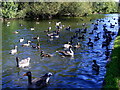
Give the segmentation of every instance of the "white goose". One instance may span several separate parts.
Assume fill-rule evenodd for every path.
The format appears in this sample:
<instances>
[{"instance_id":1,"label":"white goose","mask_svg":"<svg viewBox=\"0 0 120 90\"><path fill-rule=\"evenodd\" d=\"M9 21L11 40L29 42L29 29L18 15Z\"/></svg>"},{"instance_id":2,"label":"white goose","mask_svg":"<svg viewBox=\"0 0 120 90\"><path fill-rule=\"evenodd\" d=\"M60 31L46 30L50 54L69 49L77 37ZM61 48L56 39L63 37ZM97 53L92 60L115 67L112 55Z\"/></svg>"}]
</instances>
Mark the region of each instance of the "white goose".
<instances>
[{"instance_id":1,"label":"white goose","mask_svg":"<svg viewBox=\"0 0 120 90\"><path fill-rule=\"evenodd\" d=\"M24 38L22 38L18 41L21 42L25 41L24 40Z\"/></svg>"},{"instance_id":2,"label":"white goose","mask_svg":"<svg viewBox=\"0 0 120 90\"><path fill-rule=\"evenodd\" d=\"M15 46L15 48L10 51L10 55L11 53L12 55L17 53L17 46Z\"/></svg>"},{"instance_id":3,"label":"white goose","mask_svg":"<svg viewBox=\"0 0 120 90\"><path fill-rule=\"evenodd\" d=\"M19 59L20 58L16 57L17 67L23 67L21 68L28 67L29 66L30 58L29 56L28 58L21 60L19 63Z\"/></svg>"},{"instance_id":4,"label":"white goose","mask_svg":"<svg viewBox=\"0 0 120 90\"><path fill-rule=\"evenodd\" d=\"M22 45L23 47L25 46L29 47L27 46L30 46L30 42L32 42L28 40L28 43Z\"/></svg>"}]
</instances>

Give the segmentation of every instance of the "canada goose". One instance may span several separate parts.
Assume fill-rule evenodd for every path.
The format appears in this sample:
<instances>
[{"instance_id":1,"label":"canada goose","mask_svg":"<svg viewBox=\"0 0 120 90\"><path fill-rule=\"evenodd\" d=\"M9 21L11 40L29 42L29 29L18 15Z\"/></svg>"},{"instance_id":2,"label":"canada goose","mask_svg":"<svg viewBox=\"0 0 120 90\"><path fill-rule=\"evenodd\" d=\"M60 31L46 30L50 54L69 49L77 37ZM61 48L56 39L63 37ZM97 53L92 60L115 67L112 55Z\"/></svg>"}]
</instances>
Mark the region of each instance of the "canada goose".
<instances>
[{"instance_id":1,"label":"canada goose","mask_svg":"<svg viewBox=\"0 0 120 90\"><path fill-rule=\"evenodd\" d=\"M87 23L82 23L82 26L85 26L86 24Z\"/></svg>"},{"instance_id":2,"label":"canada goose","mask_svg":"<svg viewBox=\"0 0 120 90\"><path fill-rule=\"evenodd\" d=\"M51 29L51 27L47 27L49 28L43 32L49 32Z\"/></svg>"},{"instance_id":3,"label":"canada goose","mask_svg":"<svg viewBox=\"0 0 120 90\"><path fill-rule=\"evenodd\" d=\"M60 26L61 22L56 22L56 28L59 29L60 29Z\"/></svg>"},{"instance_id":4,"label":"canada goose","mask_svg":"<svg viewBox=\"0 0 120 90\"><path fill-rule=\"evenodd\" d=\"M109 33L113 36L117 34L114 32Z\"/></svg>"},{"instance_id":5,"label":"canada goose","mask_svg":"<svg viewBox=\"0 0 120 90\"><path fill-rule=\"evenodd\" d=\"M97 37L96 35L94 41L98 41L100 39L99 36L100 33L97 33Z\"/></svg>"},{"instance_id":6,"label":"canada goose","mask_svg":"<svg viewBox=\"0 0 120 90\"><path fill-rule=\"evenodd\" d=\"M52 57L52 55L48 54L44 54L44 51L42 49L41 53L41 57Z\"/></svg>"},{"instance_id":7,"label":"canada goose","mask_svg":"<svg viewBox=\"0 0 120 90\"><path fill-rule=\"evenodd\" d=\"M91 38L89 38L89 42L87 44L88 46L93 47L93 42L91 42Z\"/></svg>"},{"instance_id":8,"label":"canada goose","mask_svg":"<svg viewBox=\"0 0 120 90\"><path fill-rule=\"evenodd\" d=\"M107 21L110 22L110 20Z\"/></svg>"},{"instance_id":9,"label":"canada goose","mask_svg":"<svg viewBox=\"0 0 120 90\"><path fill-rule=\"evenodd\" d=\"M53 36L54 33L47 33L47 36L50 36L48 37Z\"/></svg>"},{"instance_id":10,"label":"canada goose","mask_svg":"<svg viewBox=\"0 0 120 90\"><path fill-rule=\"evenodd\" d=\"M55 52L60 52L58 53L62 54L62 56L72 56L73 58L74 54L74 53L72 49L71 50L72 47L70 45L69 50L64 50L66 51L60 50Z\"/></svg>"},{"instance_id":11,"label":"canada goose","mask_svg":"<svg viewBox=\"0 0 120 90\"><path fill-rule=\"evenodd\" d=\"M36 78L32 80L32 73L29 71L24 74L22 75L24 76L28 76L28 84L32 86L34 85L36 87L42 87L40 88L47 86L49 82L50 78L50 76L54 75L50 72L45 74L45 75L38 78Z\"/></svg>"},{"instance_id":12,"label":"canada goose","mask_svg":"<svg viewBox=\"0 0 120 90\"><path fill-rule=\"evenodd\" d=\"M28 43L22 45L23 47L25 46L29 47L27 46L30 46L30 42L32 42L28 40Z\"/></svg>"},{"instance_id":13,"label":"canada goose","mask_svg":"<svg viewBox=\"0 0 120 90\"><path fill-rule=\"evenodd\" d=\"M106 23L105 25L104 23L103 28L107 27Z\"/></svg>"},{"instance_id":14,"label":"canada goose","mask_svg":"<svg viewBox=\"0 0 120 90\"><path fill-rule=\"evenodd\" d=\"M68 49L70 48L68 47L72 46L71 43L72 42L67 42L69 43L63 45L63 48Z\"/></svg>"},{"instance_id":15,"label":"canada goose","mask_svg":"<svg viewBox=\"0 0 120 90\"><path fill-rule=\"evenodd\" d=\"M13 55L17 53L17 46L15 46L15 48L10 51L10 55L11 54Z\"/></svg>"},{"instance_id":16,"label":"canada goose","mask_svg":"<svg viewBox=\"0 0 120 90\"><path fill-rule=\"evenodd\" d=\"M40 45L41 44L37 43L37 46L32 46L34 45L30 46L33 48L40 49Z\"/></svg>"},{"instance_id":17,"label":"canada goose","mask_svg":"<svg viewBox=\"0 0 120 90\"><path fill-rule=\"evenodd\" d=\"M75 49L80 48L81 44L78 42L74 47Z\"/></svg>"},{"instance_id":18,"label":"canada goose","mask_svg":"<svg viewBox=\"0 0 120 90\"><path fill-rule=\"evenodd\" d=\"M78 37L78 39L84 39L84 35L85 37L84 33L81 37Z\"/></svg>"},{"instance_id":19,"label":"canada goose","mask_svg":"<svg viewBox=\"0 0 120 90\"><path fill-rule=\"evenodd\" d=\"M36 37L32 37L32 39L36 39L39 40L41 38L38 36Z\"/></svg>"},{"instance_id":20,"label":"canada goose","mask_svg":"<svg viewBox=\"0 0 120 90\"><path fill-rule=\"evenodd\" d=\"M48 34L47 32L47 36L51 37L52 38L59 38L59 31L53 31L55 32Z\"/></svg>"},{"instance_id":21,"label":"canada goose","mask_svg":"<svg viewBox=\"0 0 120 90\"><path fill-rule=\"evenodd\" d=\"M114 23L117 24L117 22Z\"/></svg>"},{"instance_id":22,"label":"canada goose","mask_svg":"<svg viewBox=\"0 0 120 90\"><path fill-rule=\"evenodd\" d=\"M24 38L22 38L18 41L21 42L25 41L24 40Z\"/></svg>"},{"instance_id":23,"label":"canada goose","mask_svg":"<svg viewBox=\"0 0 120 90\"><path fill-rule=\"evenodd\" d=\"M108 46L109 45L108 42L104 41L102 43L102 48Z\"/></svg>"},{"instance_id":24,"label":"canada goose","mask_svg":"<svg viewBox=\"0 0 120 90\"><path fill-rule=\"evenodd\" d=\"M54 34L49 37L53 38L59 38L59 31L57 31L53 33Z\"/></svg>"},{"instance_id":25,"label":"canada goose","mask_svg":"<svg viewBox=\"0 0 120 90\"><path fill-rule=\"evenodd\" d=\"M95 25L93 30L97 30L99 28Z\"/></svg>"},{"instance_id":26,"label":"canada goose","mask_svg":"<svg viewBox=\"0 0 120 90\"><path fill-rule=\"evenodd\" d=\"M37 43L37 49L40 49L40 43Z\"/></svg>"},{"instance_id":27,"label":"canada goose","mask_svg":"<svg viewBox=\"0 0 120 90\"><path fill-rule=\"evenodd\" d=\"M110 24L110 28L114 28L115 26L115 24L114 26L111 22Z\"/></svg>"},{"instance_id":28,"label":"canada goose","mask_svg":"<svg viewBox=\"0 0 120 90\"><path fill-rule=\"evenodd\" d=\"M88 33L90 34L93 34L93 29L92 32Z\"/></svg>"},{"instance_id":29,"label":"canada goose","mask_svg":"<svg viewBox=\"0 0 120 90\"><path fill-rule=\"evenodd\" d=\"M29 66L30 58L29 56L28 58L21 60L19 63L19 59L20 58L16 57L17 67L23 67L21 68L28 67Z\"/></svg>"},{"instance_id":30,"label":"canada goose","mask_svg":"<svg viewBox=\"0 0 120 90\"><path fill-rule=\"evenodd\" d=\"M20 24L18 25L22 27L23 25L24 24Z\"/></svg>"},{"instance_id":31,"label":"canada goose","mask_svg":"<svg viewBox=\"0 0 120 90\"><path fill-rule=\"evenodd\" d=\"M85 27L81 33L86 33L87 29L87 27Z\"/></svg>"},{"instance_id":32,"label":"canada goose","mask_svg":"<svg viewBox=\"0 0 120 90\"><path fill-rule=\"evenodd\" d=\"M96 60L93 60L92 70L97 71L95 72L99 73L99 69L100 67L101 66L97 65Z\"/></svg>"},{"instance_id":33,"label":"canada goose","mask_svg":"<svg viewBox=\"0 0 120 90\"><path fill-rule=\"evenodd\" d=\"M75 31L75 33L81 33L81 29L79 27L78 31Z\"/></svg>"},{"instance_id":34,"label":"canada goose","mask_svg":"<svg viewBox=\"0 0 120 90\"><path fill-rule=\"evenodd\" d=\"M64 29L70 31L71 31L71 26L69 24L69 26Z\"/></svg>"}]
</instances>

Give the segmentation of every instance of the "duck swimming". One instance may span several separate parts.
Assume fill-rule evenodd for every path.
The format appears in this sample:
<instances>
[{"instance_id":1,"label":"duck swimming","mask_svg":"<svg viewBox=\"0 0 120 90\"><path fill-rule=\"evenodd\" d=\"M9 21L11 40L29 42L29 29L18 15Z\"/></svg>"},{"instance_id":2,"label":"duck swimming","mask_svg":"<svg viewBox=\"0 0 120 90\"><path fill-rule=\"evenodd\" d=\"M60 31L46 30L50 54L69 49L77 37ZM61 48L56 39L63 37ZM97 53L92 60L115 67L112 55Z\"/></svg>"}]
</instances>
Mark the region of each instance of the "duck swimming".
<instances>
[{"instance_id":1,"label":"duck swimming","mask_svg":"<svg viewBox=\"0 0 120 90\"><path fill-rule=\"evenodd\" d=\"M93 42L91 42L91 38L89 38L89 42L87 44L88 46L93 47Z\"/></svg>"},{"instance_id":2,"label":"duck swimming","mask_svg":"<svg viewBox=\"0 0 120 90\"><path fill-rule=\"evenodd\" d=\"M32 42L28 40L28 43L22 45L23 47L25 46L29 47L27 46L30 46L30 42Z\"/></svg>"},{"instance_id":3,"label":"duck swimming","mask_svg":"<svg viewBox=\"0 0 120 90\"><path fill-rule=\"evenodd\" d=\"M17 34L20 32L16 31L12 33Z\"/></svg>"},{"instance_id":4,"label":"duck swimming","mask_svg":"<svg viewBox=\"0 0 120 90\"><path fill-rule=\"evenodd\" d=\"M32 75L31 71L26 72L23 76L28 76L28 83L30 86L34 86L36 88L37 87L41 88L47 86L49 82L50 78L51 75L52 77L52 73L50 72L45 74L45 75L38 78L36 78L32 80Z\"/></svg>"},{"instance_id":5,"label":"duck swimming","mask_svg":"<svg viewBox=\"0 0 120 90\"><path fill-rule=\"evenodd\" d=\"M24 40L24 38L22 38L18 41L21 42L25 41Z\"/></svg>"},{"instance_id":6,"label":"duck swimming","mask_svg":"<svg viewBox=\"0 0 120 90\"><path fill-rule=\"evenodd\" d=\"M34 45L30 46L33 48L40 49L40 44L38 42L36 46L32 46Z\"/></svg>"},{"instance_id":7,"label":"duck swimming","mask_svg":"<svg viewBox=\"0 0 120 90\"><path fill-rule=\"evenodd\" d=\"M60 50L55 52L59 52L61 55L62 56L70 56L74 57L74 53L72 49L71 50L72 47L70 45L69 50L64 50L66 51Z\"/></svg>"},{"instance_id":8,"label":"duck swimming","mask_svg":"<svg viewBox=\"0 0 120 90\"><path fill-rule=\"evenodd\" d=\"M30 28L31 32L32 31L36 30L34 28Z\"/></svg>"},{"instance_id":9,"label":"duck swimming","mask_svg":"<svg viewBox=\"0 0 120 90\"><path fill-rule=\"evenodd\" d=\"M82 45L78 42L74 47L76 49L80 48L81 46Z\"/></svg>"},{"instance_id":10,"label":"duck swimming","mask_svg":"<svg viewBox=\"0 0 120 90\"><path fill-rule=\"evenodd\" d=\"M41 53L41 57L52 57L52 55L48 54L44 54L44 51L42 49Z\"/></svg>"},{"instance_id":11,"label":"duck swimming","mask_svg":"<svg viewBox=\"0 0 120 90\"><path fill-rule=\"evenodd\" d=\"M97 73L98 74L99 74L99 70L100 66L98 64L97 66L96 60L93 60L92 70L96 71Z\"/></svg>"},{"instance_id":12,"label":"duck swimming","mask_svg":"<svg viewBox=\"0 0 120 90\"><path fill-rule=\"evenodd\" d=\"M32 37L32 39L36 39L39 40L41 38L38 36L36 37Z\"/></svg>"},{"instance_id":13,"label":"duck swimming","mask_svg":"<svg viewBox=\"0 0 120 90\"><path fill-rule=\"evenodd\" d=\"M17 67L23 67L21 68L28 67L29 66L30 58L29 56L28 58L21 60L19 63L19 59L20 58L16 57Z\"/></svg>"},{"instance_id":14,"label":"duck swimming","mask_svg":"<svg viewBox=\"0 0 120 90\"><path fill-rule=\"evenodd\" d=\"M17 46L15 46L15 48L10 51L10 55L11 54L13 55L17 53Z\"/></svg>"},{"instance_id":15,"label":"duck swimming","mask_svg":"<svg viewBox=\"0 0 120 90\"><path fill-rule=\"evenodd\" d=\"M63 48L68 49L70 48L68 47L72 46L71 43L71 42L69 42L65 44L64 43Z\"/></svg>"},{"instance_id":16,"label":"duck swimming","mask_svg":"<svg viewBox=\"0 0 120 90\"><path fill-rule=\"evenodd\" d=\"M100 39L99 36L100 33L97 33L97 36L95 36L94 41L98 41Z\"/></svg>"}]
</instances>

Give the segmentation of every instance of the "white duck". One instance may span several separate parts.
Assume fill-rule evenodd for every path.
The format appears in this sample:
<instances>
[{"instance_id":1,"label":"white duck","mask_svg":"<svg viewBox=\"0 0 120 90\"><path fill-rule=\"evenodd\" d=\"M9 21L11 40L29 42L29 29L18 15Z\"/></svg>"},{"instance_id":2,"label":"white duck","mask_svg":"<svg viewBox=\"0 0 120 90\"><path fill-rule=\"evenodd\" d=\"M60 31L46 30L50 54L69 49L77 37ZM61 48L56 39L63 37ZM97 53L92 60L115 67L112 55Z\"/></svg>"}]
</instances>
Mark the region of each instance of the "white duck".
<instances>
[{"instance_id":1,"label":"white duck","mask_svg":"<svg viewBox=\"0 0 120 90\"><path fill-rule=\"evenodd\" d=\"M12 55L17 53L17 46L15 46L15 48L10 51L10 55L11 53Z\"/></svg>"},{"instance_id":2,"label":"white duck","mask_svg":"<svg viewBox=\"0 0 120 90\"><path fill-rule=\"evenodd\" d=\"M24 40L24 38L22 38L18 41L21 42L25 41Z\"/></svg>"},{"instance_id":3,"label":"white duck","mask_svg":"<svg viewBox=\"0 0 120 90\"><path fill-rule=\"evenodd\" d=\"M27 46L30 46L30 42L32 42L28 40L28 43L22 45L23 47L25 46L29 47Z\"/></svg>"},{"instance_id":4,"label":"white duck","mask_svg":"<svg viewBox=\"0 0 120 90\"><path fill-rule=\"evenodd\" d=\"M16 57L17 67L23 67L21 68L28 67L29 66L30 58L29 56L28 58L21 60L19 63L19 59L20 58Z\"/></svg>"},{"instance_id":5,"label":"white duck","mask_svg":"<svg viewBox=\"0 0 120 90\"><path fill-rule=\"evenodd\" d=\"M10 26L10 22L7 22L7 27Z\"/></svg>"},{"instance_id":6,"label":"white duck","mask_svg":"<svg viewBox=\"0 0 120 90\"><path fill-rule=\"evenodd\" d=\"M31 32L32 31L36 30L34 28L30 28Z\"/></svg>"}]
</instances>

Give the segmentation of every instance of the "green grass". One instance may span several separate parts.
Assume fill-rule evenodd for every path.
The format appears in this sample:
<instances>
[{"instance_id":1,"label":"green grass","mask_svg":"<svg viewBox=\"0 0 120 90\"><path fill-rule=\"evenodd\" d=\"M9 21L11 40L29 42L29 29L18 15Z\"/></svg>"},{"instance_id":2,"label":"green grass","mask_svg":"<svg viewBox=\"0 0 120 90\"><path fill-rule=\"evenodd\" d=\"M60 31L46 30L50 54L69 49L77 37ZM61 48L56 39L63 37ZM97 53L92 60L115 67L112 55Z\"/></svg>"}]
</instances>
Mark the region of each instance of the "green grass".
<instances>
[{"instance_id":1,"label":"green grass","mask_svg":"<svg viewBox=\"0 0 120 90\"><path fill-rule=\"evenodd\" d=\"M114 51L113 49L111 57L111 61L108 65L107 63L107 70L105 80L105 86L104 84L103 88L119 88L119 90L120 90L120 31L115 41L114 46Z\"/></svg>"}]
</instances>

